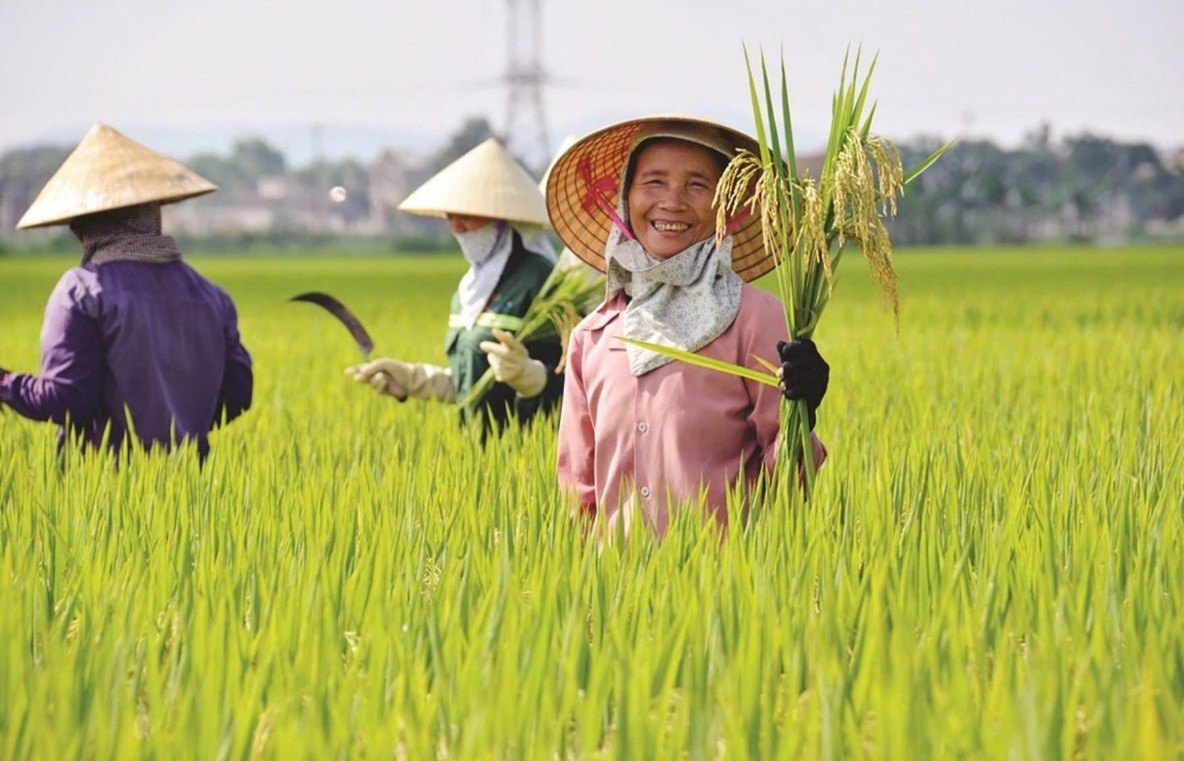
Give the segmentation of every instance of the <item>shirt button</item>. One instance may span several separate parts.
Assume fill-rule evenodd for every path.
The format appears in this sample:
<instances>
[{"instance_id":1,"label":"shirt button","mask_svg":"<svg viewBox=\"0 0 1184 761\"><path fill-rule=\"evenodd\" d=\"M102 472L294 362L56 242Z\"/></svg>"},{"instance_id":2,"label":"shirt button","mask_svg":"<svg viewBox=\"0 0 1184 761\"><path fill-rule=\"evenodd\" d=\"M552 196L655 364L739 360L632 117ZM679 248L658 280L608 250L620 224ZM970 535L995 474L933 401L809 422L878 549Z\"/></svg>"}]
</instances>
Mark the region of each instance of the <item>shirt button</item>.
<instances>
[{"instance_id":1,"label":"shirt button","mask_svg":"<svg viewBox=\"0 0 1184 761\"><path fill-rule=\"evenodd\" d=\"M640 422L637 427L638 431L644 434L648 429L648 425L644 422Z\"/></svg>"},{"instance_id":2,"label":"shirt button","mask_svg":"<svg viewBox=\"0 0 1184 761\"><path fill-rule=\"evenodd\" d=\"M647 498L650 494L650 490L648 486L644 486L640 488L640 493L643 498Z\"/></svg>"}]
</instances>

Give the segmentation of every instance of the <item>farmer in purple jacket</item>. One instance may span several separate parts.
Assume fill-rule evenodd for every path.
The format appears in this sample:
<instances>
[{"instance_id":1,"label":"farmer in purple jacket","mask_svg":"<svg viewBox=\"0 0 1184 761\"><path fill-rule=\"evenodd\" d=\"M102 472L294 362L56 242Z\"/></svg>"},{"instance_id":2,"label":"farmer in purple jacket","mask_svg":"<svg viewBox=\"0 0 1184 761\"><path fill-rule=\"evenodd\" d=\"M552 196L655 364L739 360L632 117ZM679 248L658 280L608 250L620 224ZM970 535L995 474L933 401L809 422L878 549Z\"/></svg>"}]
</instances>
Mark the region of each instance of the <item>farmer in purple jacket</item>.
<instances>
[{"instance_id":1,"label":"farmer in purple jacket","mask_svg":"<svg viewBox=\"0 0 1184 761\"><path fill-rule=\"evenodd\" d=\"M47 304L41 336L42 363L40 376L0 370L0 402L32 420L50 420L60 425L59 447L74 438L84 447L105 444L113 451L127 444L128 424L145 450L192 440L203 459L209 451L208 434L213 427L237 417L251 405L253 381L251 358L240 341L235 307L228 295L185 263L173 238L161 234L161 205L214 191L215 185L107 126L96 124L46 185L16 227L21 229L67 223L83 247L83 262L62 275Z\"/></svg>"}]
</instances>

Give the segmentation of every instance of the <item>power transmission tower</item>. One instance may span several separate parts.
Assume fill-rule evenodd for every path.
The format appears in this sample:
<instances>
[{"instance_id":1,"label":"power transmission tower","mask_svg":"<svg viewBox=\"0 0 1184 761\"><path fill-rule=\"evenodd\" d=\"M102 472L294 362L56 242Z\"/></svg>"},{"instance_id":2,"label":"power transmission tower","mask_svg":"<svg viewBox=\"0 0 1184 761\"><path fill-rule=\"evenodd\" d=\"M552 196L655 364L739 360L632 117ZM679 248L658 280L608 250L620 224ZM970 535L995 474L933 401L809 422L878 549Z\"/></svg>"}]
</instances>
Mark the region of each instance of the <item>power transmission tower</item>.
<instances>
[{"instance_id":1,"label":"power transmission tower","mask_svg":"<svg viewBox=\"0 0 1184 761\"><path fill-rule=\"evenodd\" d=\"M518 149L518 154L540 171L550 162L549 141L543 102L543 87L548 77L541 62L541 0L507 0L508 19L507 36L508 61L504 79L508 87L507 111L504 126L504 137L511 150ZM522 139L520 123L525 123L528 109L534 118L533 133L529 139Z\"/></svg>"}]
</instances>

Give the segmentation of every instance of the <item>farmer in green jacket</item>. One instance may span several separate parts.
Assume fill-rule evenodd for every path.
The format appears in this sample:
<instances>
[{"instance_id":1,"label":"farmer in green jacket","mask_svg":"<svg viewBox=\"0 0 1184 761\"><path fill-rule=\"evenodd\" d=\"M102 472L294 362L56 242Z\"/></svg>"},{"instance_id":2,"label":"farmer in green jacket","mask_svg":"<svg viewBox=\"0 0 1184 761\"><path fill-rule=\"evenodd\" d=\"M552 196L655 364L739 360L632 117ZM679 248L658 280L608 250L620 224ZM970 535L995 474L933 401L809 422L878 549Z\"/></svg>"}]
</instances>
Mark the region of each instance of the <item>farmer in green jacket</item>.
<instances>
[{"instance_id":1,"label":"farmer in green jacket","mask_svg":"<svg viewBox=\"0 0 1184 761\"><path fill-rule=\"evenodd\" d=\"M563 375L555 371L563 353L556 337L523 344L514 337L524 314L554 266L555 254L544 228L549 224L543 196L530 176L495 139L489 139L439 172L404 200L397 208L408 213L444 218L470 266L453 296L444 348L448 358L448 367L384 358L346 368L346 374L384 394L402 401L409 397L453 404L463 397L490 367L497 382L478 404L462 413L479 416L486 425L504 426L512 417L524 422L538 412L555 407L562 397Z\"/></svg>"}]
</instances>

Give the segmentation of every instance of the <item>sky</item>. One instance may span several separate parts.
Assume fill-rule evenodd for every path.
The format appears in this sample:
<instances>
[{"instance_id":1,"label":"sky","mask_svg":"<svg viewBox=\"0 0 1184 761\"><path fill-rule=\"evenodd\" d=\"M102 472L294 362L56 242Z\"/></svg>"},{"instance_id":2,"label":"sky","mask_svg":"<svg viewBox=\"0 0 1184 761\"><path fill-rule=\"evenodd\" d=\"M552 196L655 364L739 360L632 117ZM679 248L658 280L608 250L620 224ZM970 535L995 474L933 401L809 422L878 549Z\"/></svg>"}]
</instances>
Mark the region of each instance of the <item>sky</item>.
<instances>
[{"instance_id":1,"label":"sky","mask_svg":"<svg viewBox=\"0 0 1184 761\"><path fill-rule=\"evenodd\" d=\"M880 56L870 90L877 102L876 131L900 141L921 135L990 139L1010 147L1047 122L1055 138L1087 132L1126 141L1147 141L1167 150L1184 146L1184 7L1182 0L812 0L746 0L657 2L653 0L538 1L540 60L551 81L542 92L551 150L568 134L585 132L618 120L652 113L687 112L753 131L742 47L784 57L799 147L821 149L829 124L829 103L848 47ZM258 134L284 149L294 162L314 156L371 158L383 146L422 152L441 145L468 116L486 116L498 131L506 128L509 6L518 7L520 55L529 60L533 36L527 21L532 0L1 0L0 5L0 151L36 142L76 143L94 121L103 121L163 152L182 157L199 150L225 151L236 137ZM524 154L540 149L534 112L519 110L510 144Z\"/></svg>"}]
</instances>

